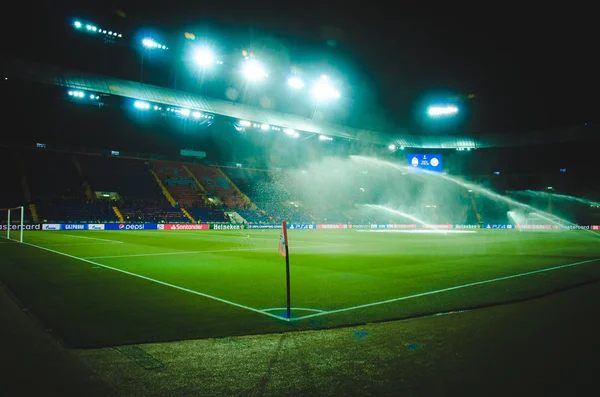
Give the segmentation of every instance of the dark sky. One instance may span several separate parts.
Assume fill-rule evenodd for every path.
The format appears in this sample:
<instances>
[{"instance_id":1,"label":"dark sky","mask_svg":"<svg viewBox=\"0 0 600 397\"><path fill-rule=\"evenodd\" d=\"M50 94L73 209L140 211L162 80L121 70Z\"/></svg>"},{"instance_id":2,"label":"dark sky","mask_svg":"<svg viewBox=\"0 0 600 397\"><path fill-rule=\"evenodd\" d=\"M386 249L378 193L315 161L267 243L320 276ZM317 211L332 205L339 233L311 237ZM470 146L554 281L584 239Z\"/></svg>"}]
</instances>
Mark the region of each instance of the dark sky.
<instances>
[{"instance_id":1,"label":"dark sky","mask_svg":"<svg viewBox=\"0 0 600 397\"><path fill-rule=\"evenodd\" d=\"M97 2L87 9L79 3L54 3L53 8L37 8L34 16L29 9L18 9L8 14L27 21L27 34L20 35L12 29L2 36L14 38L5 51L32 59L71 65L69 57L90 59L90 69L97 71L92 63L111 62L118 70L135 69L136 58L113 49L109 56L95 44L73 43L67 24L72 16L84 16L98 23L113 26L133 37L141 28L154 29L171 43L186 30L211 32L229 52L258 37L271 36L288 49L295 59L314 59L345 72L350 94L345 103L346 111L335 116L351 124L396 125L409 132L426 132L436 127L421 120L422 105L435 98L458 97L462 102L463 116L451 128L451 132L516 132L598 122L597 114L599 78L597 37L598 33L591 9L552 8L525 2L501 5L482 3L476 7L444 2L283 2L211 1L191 1L133 2L129 1ZM153 66L147 73L169 73L168 62ZM87 50L102 53L103 61L84 55ZM82 60L76 66L87 68ZM476 98L466 99L467 94L474 94Z\"/></svg>"}]
</instances>

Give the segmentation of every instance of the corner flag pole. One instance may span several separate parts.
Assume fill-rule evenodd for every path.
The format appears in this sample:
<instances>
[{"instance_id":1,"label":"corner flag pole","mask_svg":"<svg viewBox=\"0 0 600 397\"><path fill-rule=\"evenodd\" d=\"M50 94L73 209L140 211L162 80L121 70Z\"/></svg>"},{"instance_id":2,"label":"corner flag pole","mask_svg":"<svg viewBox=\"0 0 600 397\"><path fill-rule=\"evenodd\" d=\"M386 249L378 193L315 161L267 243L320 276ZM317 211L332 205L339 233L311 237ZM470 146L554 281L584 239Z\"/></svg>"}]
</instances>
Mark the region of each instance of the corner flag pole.
<instances>
[{"instance_id":1,"label":"corner flag pole","mask_svg":"<svg viewBox=\"0 0 600 397\"><path fill-rule=\"evenodd\" d=\"M286 220L282 220L282 229L278 251L281 255L285 257L286 263L286 298L287 302L286 307L286 312L288 321L291 321L291 303L290 280L289 252L288 238L287 233L287 224Z\"/></svg>"},{"instance_id":2,"label":"corner flag pole","mask_svg":"<svg viewBox=\"0 0 600 397\"><path fill-rule=\"evenodd\" d=\"M286 257L285 255L286 265L286 289L287 307L286 305L287 311L287 317L291 322L291 302L290 279L290 274L289 253L289 249L287 233L287 227L285 219L283 222L283 230L285 241L285 249Z\"/></svg>"}]
</instances>

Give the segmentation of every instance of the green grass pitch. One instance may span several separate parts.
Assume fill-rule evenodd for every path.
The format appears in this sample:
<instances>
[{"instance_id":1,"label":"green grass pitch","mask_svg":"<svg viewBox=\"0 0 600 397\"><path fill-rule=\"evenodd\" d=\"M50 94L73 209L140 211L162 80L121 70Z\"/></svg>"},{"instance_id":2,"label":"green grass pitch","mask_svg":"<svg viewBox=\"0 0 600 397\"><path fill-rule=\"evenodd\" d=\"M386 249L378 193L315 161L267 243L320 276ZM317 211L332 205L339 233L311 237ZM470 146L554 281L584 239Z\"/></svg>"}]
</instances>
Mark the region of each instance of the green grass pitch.
<instances>
[{"instance_id":1,"label":"green grass pitch","mask_svg":"<svg viewBox=\"0 0 600 397\"><path fill-rule=\"evenodd\" d=\"M479 230L468 233L433 234L347 230L289 230L293 320L285 320L285 261L277 252L279 231L83 231L25 232L25 245L0 239L0 280L35 317L69 347L98 347L147 342L324 328L437 313L530 298L600 278L600 234L582 231L521 232L514 230Z\"/></svg>"}]
</instances>

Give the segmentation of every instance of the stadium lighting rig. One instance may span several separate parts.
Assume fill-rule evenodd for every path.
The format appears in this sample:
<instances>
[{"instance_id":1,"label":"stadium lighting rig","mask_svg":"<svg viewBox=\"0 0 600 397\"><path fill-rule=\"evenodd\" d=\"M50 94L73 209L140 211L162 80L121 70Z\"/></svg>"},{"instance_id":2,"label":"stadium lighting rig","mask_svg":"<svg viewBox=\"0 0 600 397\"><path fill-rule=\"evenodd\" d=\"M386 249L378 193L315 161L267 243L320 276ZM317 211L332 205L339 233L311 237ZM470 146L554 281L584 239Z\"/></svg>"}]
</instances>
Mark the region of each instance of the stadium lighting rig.
<instances>
[{"instance_id":1,"label":"stadium lighting rig","mask_svg":"<svg viewBox=\"0 0 600 397\"><path fill-rule=\"evenodd\" d=\"M406 148L403 146L397 146L394 144L390 144L388 147L388 148L390 151L394 151L398 149L400 150L404 150Z\"/></svg>"},{"instance_id":2,"label":"stadium lighting rig","mask_svg":"<svg viewBox=\"0 0 600 397\"><path fill-rule=\"evenodd\" d=\"M272 128L275 129L279 127L272 127L268 124L264 123L258 123L244 122L244 124L239 124L245 127L249 127L263 131L268 131Z\"/></svg>"},{"instance_id":3,"label":"stadium lighting rig","mask_svg":"<svg viewBox=\"0 0 600 397\"><path fill-rule=\"evenodd\" d=\"M447 117L456 115L459 111L458 107L454 105L433 105L428 107L427 112L428 116L436 118L441 117Z\"/></svg>"},{"instance_id":4,"label":"stadium lighting rig","mask_svg":"<svg viewBox=\"0 0 600 397\"><path fill-rule=\"evenodd\" d=\"M312 93L315 98L319 101L332 100L340 98L340 94L338 90L333 87L330 82L328 77L326 75L322 75L320 79L315 82L312 87Z\"/></svg>"},{"instance_id":5,"label":"stadium lighting rig","mask_svg":"<svg viewBox=\"0 0 600 397\"><path fill-rule=\"evenodd\" d=\"M304 88L305 84L303 80L300 78L296 76L292 76L294 77L290 77L287 82L288 86L294 89L298 90Z\"/></svg>"},{"instance_id":6,"label":"stadium lighting rig","mask_svg":"<svg viewBox=\"0 0 600 397\"><path fill-rule=\"evenodd\" d=\"M154 39L150 38L144 38L141 42L143 47L147 49L159 49L166 50L170 49L165 45L157 42Z\"/></svg>"},{"instance_id":7,"label":"stadium lighting rig","mask_svg":"<svg viewBox=\"0 0 600 397\"><path fill-rule=\"evenodd\" d=\"M190 117L197 120L204 119L212 119L215 117L214 116L206 114L202 112L193 110L185 109L167 108L167 112L171 112L176 114L184 118L186 118Z\"/></svg>"},{"instance_id":8,"label":"stadium lighting rig","mask_svg":"<svg viewBox=\"0 0 600 397\"><path fill-rule=\"evenodd\" d=\"M146 53L147 52L158 49L161 50L168 50L168 47L165 45L157 42L151 38L145 38L141 40L142 48L141 54L140 75L140 82L143 83L144 71L144 61Z\"/></svg>"},{"instance_id":9,"label":"stadium lighting rig","mask_svg":"<svg viewBox=\"0 0 600 397\"><path fill-rule=\"evenodd\" d=\"M268 76L268 74L265 70L263 66L257 61L253 59L249 59L244 62L242 69L242 72L246 79L254 82L262 80Z\"/></svg>"},{"instance_id":10,"label":"stadium lighting rig","mask_svg":"<svg viewBox=\"0 0 600 397\"><path fill-rule=\"evenodd\" d=\"M76 30L93 34L97 34L103 36L108 39L122 38L123 36L121 33L108 29L101 28L91 23L85 23L79 20L75 20L73 23L73 26Z\"/></svg>"},{"instance_id":11,"label":"stadium lighting rig","mask_svg":"<svg viewBox=\"0 0 600 397\"><path fill-rule=\"evenodd\" d=\"M291 128L280 127L278 126L274 126L264 123L257 123L246 120L239 120L236 124L240 127L239 130L241 131L247 128L251 128L263 131L265 132L270 130L275 131L283 131L284 134L292 138L300 138L300 133L295 130Z\"/></svg>"},{"instance_id":12,"label":"stadium lighting rig","mask_svg":"<svg viewBox=\"0 0 600 397\"><path fill-rule=\"evenodd\" d=\"M293 138L297 138L301 135L299 133L294 130L289 128L285 128L283 132Z\"/></svg>"},{"instance_id":13,"label":"stadium lighting rig","mask_svg":"<svg viewBox=\"0 0 600 397\"><path fill-rule=\"evenodd\" d=\"M141 111L147 111L152 110L156 111L163 112L163 108L166 113L177 115L183 118L191 118L196 120L205 119L209 120L214 119L214 115L206 114L196 110L192 110L184 108L166 107L166 108L162 106L157 104L153 105L148 102L140 100L134 101L134 108Z\"/></svg>"},{"instance_id":14,"label":"stadium lighting rig","mask_svg":"<svg viewBox=\"0 0 600 397\"><path fill-rule=\"evenodd\" d=\"M241 73L248 82L259 82L270 76L264 65L255 58L253 53L243 50L242 53L244 60L241 66ZM340 98L340 92L334 86L327 75L322 75L316 80L312 81L310 93L318 103L322 103ZM193 52L193 60L201 69L206 69L215 65L223 65L223 61L218 58L213 49L207 46L198 46ZM105 40L119 39L123 37L122 33L112 30L101 28L94 24L79 19L72 22L73 29L83 32L105 36ZM144 59L148 51L155 50L169 50L168 46L155 40L153 37L145 37L132 47L141 48L140 82L143 82L144 72ZM294 68L286 83L290 89L299 91L306 88L309 83L306 79L301 78ZM193 33L185 32L185 38L191 40L197 40ZM440 114L445 114L441 109Z\"/></svg>"},{"instance_id":15,"label":"stadium lighting rig","mask_svg":"<svg viewBox=\"0 0 600 397\"><path fill-rule=\"evenodd\" d=\"M84 99L86 98L90 100L94 100L95 101L100 99L99 95L98 95L91 93L87 93L83 91L79 90L69 90L68 93L69 96L75 98L80 99Z\"/></svg>"},{"instance_id":16,"label":"stadium lighting rig","mask_svg":"<svg viewBox=\"0 0 600 397\"><path fill-rule=\"evenodd\" d=\"M147 102L138 100L134 102L134 107L139 110L149 110L150 108L150 104Z\"/></svg>"},{"instance_id":17,"label":"stadium lighting rig","mask_svg":"<svg viewBox=\"0 0 600 397\"><path fill-rule=\"evenodd\" d=\"M203 68L209 67L215 65L222 65L223 61L217 59L213 52L210 48L204 47L196 49L194 55L194 59L197 65Z\"/></svg>"}]
</instances>

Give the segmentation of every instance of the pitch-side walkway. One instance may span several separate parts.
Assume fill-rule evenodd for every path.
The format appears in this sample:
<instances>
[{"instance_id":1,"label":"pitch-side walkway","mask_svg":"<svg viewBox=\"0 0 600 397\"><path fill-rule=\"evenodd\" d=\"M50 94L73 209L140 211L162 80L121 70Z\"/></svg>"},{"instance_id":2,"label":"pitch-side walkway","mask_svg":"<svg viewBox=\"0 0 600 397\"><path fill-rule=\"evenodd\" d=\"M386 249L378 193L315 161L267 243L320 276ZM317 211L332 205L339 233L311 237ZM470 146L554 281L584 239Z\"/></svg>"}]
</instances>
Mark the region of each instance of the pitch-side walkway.
<instances>
[{"instance_id":1,"label":"pitch-side walkway","mask_svg":"<svg viewBox=\"0 0 600 397\"><path fill-rule=\"evenodd\" d=\"M21 396L86 396L90 397L115 395L114 390L77 357L75 352L63 349L36 320L20 307L4 286L0 285L0 396L4 397Z\"/></svg>"},{"instance_id":2,"label":"pitch-side walkway","mask_svg":"<svg viewBox=\"0 0 600 397\"><path fill-rule=\"evenodd\" d=\"M394 396L586 396L595 388L600 360L600 342L597 317L600 298L600 283L594 283L531 301L440 316L328 330L128 346L123 348L67 351L61 348L3 293L0 308L0 396L44 395L127 396Z\"/></svg>"}]
</instances>

